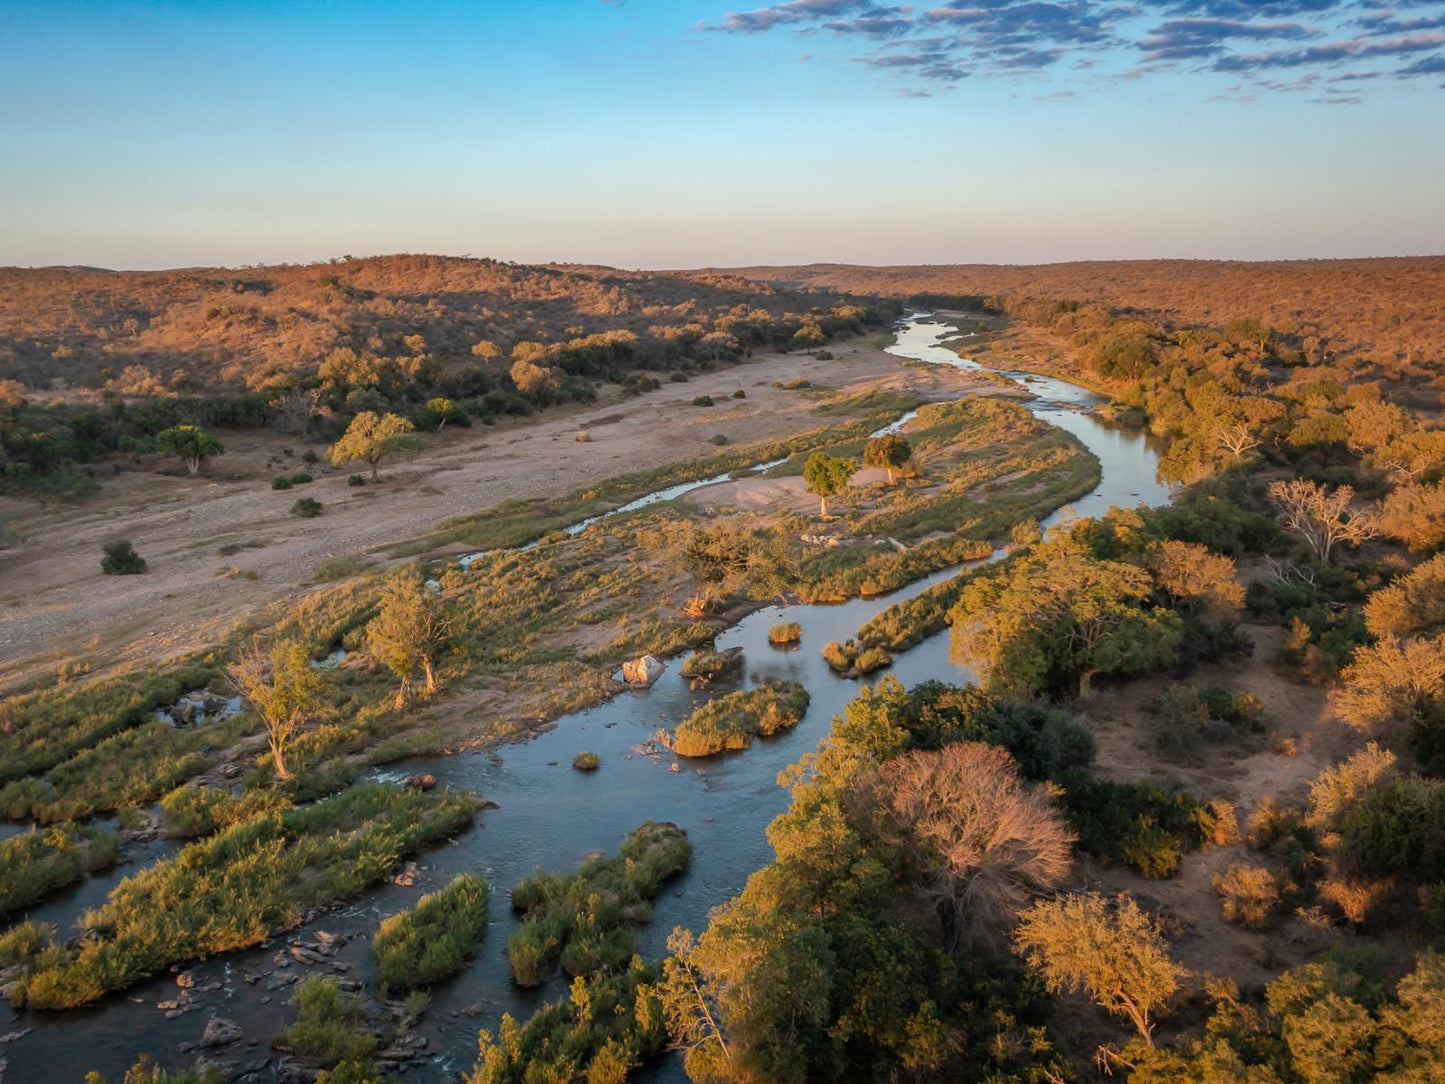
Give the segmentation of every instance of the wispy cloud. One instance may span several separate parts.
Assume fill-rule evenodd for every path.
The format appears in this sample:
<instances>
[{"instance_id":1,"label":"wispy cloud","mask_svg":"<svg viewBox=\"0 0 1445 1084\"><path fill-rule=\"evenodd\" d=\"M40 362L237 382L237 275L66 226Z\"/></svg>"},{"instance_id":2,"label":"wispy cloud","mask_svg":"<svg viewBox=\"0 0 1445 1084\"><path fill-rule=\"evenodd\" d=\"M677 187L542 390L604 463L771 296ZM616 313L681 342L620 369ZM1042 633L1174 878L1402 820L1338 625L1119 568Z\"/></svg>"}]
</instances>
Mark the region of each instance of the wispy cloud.
<instances>
[{"instance_id":1,"label":"wispy cloud","mask_svg":"<svg viewBox=\"0 0 1445 1084\"><path fill-rule=\"evenodd\" d=\"M1222 94L1237 97L1275 88L1270 73L1283 71L1329 73L1332 79L1365 82L1387 74L1403 79L1436 76L1445 71L1445 0L1190 0L947 0L917 7L860 0L787 0L746 10L726 11L698 26L708 32L745 35L779 32L832 38L864 46L849 58L861 65L906 80L909 97L930 94L921 81L942 85L974 76L1038 80L1045 71L1059 71L1058 78L1097 82L1121 78L1139 79L1170 70L1201 77L1224 73L1243 80ZM1364 86L1357 92L1321 96L1322 104L1349 104L1363 96ZM1064 97L1044 86L1040 97Z\"/></svg>"}]
</instances>

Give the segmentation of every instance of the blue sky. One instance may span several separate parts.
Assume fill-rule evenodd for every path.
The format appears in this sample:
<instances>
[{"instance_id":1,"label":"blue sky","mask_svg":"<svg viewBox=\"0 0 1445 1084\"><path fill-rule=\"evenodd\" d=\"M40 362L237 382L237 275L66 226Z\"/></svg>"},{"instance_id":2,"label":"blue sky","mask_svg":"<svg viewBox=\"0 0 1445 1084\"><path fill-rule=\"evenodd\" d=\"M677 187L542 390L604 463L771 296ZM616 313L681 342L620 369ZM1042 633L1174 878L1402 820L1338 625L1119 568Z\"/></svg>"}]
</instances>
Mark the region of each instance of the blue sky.
<instances>
[{"instance_id":1,"label":"blue sky","mask_svg":"<svg viewBox=\"0 0 1445 1084\"><path fill-rule=\"evenodd\" d=\"M474 0L470 3L314 0L0 0L0 264L78 263L132 268L293 261L404 250L661 267L782 262L1016 262L1158 256L1272 258L1445 252L1445 0L1388 4L1364 0L930 0L918 5L802 0L752 6L705 0Z\"/></svg>"}]
</instances>

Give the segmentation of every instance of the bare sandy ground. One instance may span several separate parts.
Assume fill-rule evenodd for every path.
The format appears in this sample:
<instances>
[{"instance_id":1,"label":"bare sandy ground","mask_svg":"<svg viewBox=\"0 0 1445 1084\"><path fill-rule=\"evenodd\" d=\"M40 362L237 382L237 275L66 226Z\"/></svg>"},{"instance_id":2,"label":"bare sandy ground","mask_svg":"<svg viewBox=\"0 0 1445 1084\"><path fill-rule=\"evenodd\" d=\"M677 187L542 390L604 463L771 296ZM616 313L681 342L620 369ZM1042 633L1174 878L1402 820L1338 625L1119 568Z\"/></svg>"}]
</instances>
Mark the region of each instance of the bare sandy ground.
<instances>
[{"instance_id":1,"label":"bare sandy ground","mask_svg":"<svg viewBox=\"0 0 1445 1084\"><path fill-rule=\"evenodd\" d=\"M863 340L835 347L832 361L801 354L768 355L630 400L613 393L593 405L549 410L539 417L429 436L425 452L405 463L383 467L381 485L349 488L344 477L357 468L308 467L317 481L290 491L271 491L269 481L280 448L296 438L270 437L250 455L257 467L246 480L192 479L145 472L123 473L78 507L39 508L32 503L0 501L0 513L25 539L23 546L0 552L0 689L12 688L45 667L80 656L99 669L117 662L175 657L207 644L245 620L303 592L320 564L330 557L361 554L423 534L445 518L480 511L509 498L564 494L589 481L716 453L710 438L721 432L733 445L792 434L840 420L816 416L817 396L773 388L772 383L800 378L843 393L878 387L910 390L941 399L977 382L958 371L907 366ZM102 544L113 538L129 538L151 566L146 576L103 576L98 568ZM298 496L313 496L326 506L321 517L303 521L288 514ZM242 455L218 459L215 474L234 473ZM262 543L222 556L223 543ZM711 409L690 405L702 393L718 401ZM574 440L579 428L591 432L591 444ZM741 386L748 398L729 398Z\"/></svg>"}]
</instances>

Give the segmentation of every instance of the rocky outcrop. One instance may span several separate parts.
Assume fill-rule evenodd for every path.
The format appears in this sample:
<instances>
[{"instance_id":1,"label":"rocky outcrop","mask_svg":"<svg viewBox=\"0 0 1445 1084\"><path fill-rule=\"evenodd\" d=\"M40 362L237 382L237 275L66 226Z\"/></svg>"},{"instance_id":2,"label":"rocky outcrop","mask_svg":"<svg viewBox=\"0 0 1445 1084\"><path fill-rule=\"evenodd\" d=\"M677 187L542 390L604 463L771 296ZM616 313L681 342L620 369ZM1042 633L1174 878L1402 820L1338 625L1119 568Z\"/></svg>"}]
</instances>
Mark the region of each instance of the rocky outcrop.
<instances>
[{"instance_id":1,"label":"rocky outcrop","mask_svg":"<svg viewBox=\"0 0 1445 1084\"><path fill-rule=\"evenodd\" d=\"M244 1034L243 1029L232 1020L213 1016L208 1020L201 1039L201 1045L207 1047L217 1047L227 1045L241 1039Z\"/></svg>"},{"instance_id":2,"label":"rocky outcrop","mask_svg":"<svg viewBox=\"0 0 1445 1084\"><path fill-rule=\"evenodd\" d=\"M622 669L623 680L630 685L641 687L648 687L657 681L667 669L666 664L652 655L646 655L634 660L624 663Z\"/></svg>"}]
</instances>

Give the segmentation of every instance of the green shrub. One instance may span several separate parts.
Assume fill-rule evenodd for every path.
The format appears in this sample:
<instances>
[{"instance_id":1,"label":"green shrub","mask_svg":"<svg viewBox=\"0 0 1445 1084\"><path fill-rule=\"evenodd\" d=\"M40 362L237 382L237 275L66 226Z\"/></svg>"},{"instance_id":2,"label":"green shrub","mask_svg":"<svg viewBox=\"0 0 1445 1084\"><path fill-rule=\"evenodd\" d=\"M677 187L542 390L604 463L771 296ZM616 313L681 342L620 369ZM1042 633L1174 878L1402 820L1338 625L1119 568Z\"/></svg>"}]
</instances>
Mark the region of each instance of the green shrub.
<instances>
[{"instance_id":1,"label":"green shrub","mask_svg":"<svg viewBox=\"0 0 1445 1084\"><path fill-rule=\"evenodd\" d=\"M313 1060L324 1066L332 1066L344 1060L362 1060L370 1057L376 1046L376 1036L366 1029L365 1003L360 997L342 990L336 978L311 975L297 985L292 1003L298 1008L296 1020L277 1034L272 1044L275 1048Z\"/></svg>"},{"instance_id":2,"label":"green shrub","mask_svg":"<svg viewBox=\"0 0 1445 1084\"><path fill-rule=\"evenodd\" d=\"M220 788L208 786L181 786L161 800L162 826L166 834L180 838L194 838L207 835L258 815L281 807L283 800L279 794L265 791L249 791L239 798Z\"/></svg>"},{"instance_id":3,"label":"green shrub","mask_svg":"<svg viewBox=\"0 0 1445 1084\"><path fill-rule=\"evenodd\" d=\"M732 393L732 397L739 400L747 398L746 390L739 388Z\"/></svg>"},{"instance_id":4,"label":"green shrub","mask_svg":"<svg viewBox=\"0 0 1445 1084\"><path fill-rule=\"evenodd\" d=\"M1078 835L1078 849L1106 862L1131 866L1146 877L1163 878L1176 873L1184 854L1201 846L1205 840L1200 814L1204 807L1186 794L1143 783L1126 783L1101 779L1076 769L1060 773L1059 782L1064 786L1063 805Z\"/></svg>"},{"instance_id":5,"label":"green shrub","mask_svg":"<svg viewBox=\"0 0 1445 1084\"><path fill-rule=\"evenodd\" d=\"M710 443L716 446L726 446L729 442L727 435L719 433L709 438Z\"/></svg>"},{"instance_id":6,"label":"green shrub","mask_svg":"<svg viewBox=\"0 0 1445 1084\"><path fill-rule=\"evenodd\" d=\"M290 476L286 475L274 477L270 487L277 491L288 490L294 487Z\"/></svg>"},{"instance_id":7,"label":"green shrub","mask_svg":"<svg viewBox=\"0 0 1445 1084\"><path fill-rule=\"evenodd\" d=\"M85 915L86 938L31 967L11 991L14 1003L39 1009L75 1008L176 963L253 945L299 924L309 908L350 897L387 875L400 858L457 830L475 816L474 798L447 792L424 793L374 783L361 785L307 807L266 814L235 825L121 881L104 906Z\"/></svg>"},{"instance_id":8,"label":"green shrub","mask_svg":"<svg viewBox=\"0 0 1445 1084\"><path fill-rule=\"evenodd\" d=\"M298 499L290 509L290 513L301 518L314 518L320 515L324 509L322 503L316 499L307 497Z\"/></svg>"},{"instance_id":9,"label":"green shrub","mask_svg":"<svg viewBox=\"0 0 1445 1084\"><path fill-rule=\"evenodd\" d=\"M673 383L679 383L688 382L688 377L686 373L679 370L674 370L669 377L669 381Z\"/></svg>"},{"instance_id":10,"label":"green shrub","mask_svg":"<svg viewBox=\"0 0 1445 1084\"><path fill-rule=\"evenodd\" d=\"M377 963L377 977L385 997L394 996L398 992L432 984L461 970L476 953L486 933L489 889L485 881L475 874L461 874L440 891L423 896L416 907L383 920L372 940L372 950Z\"/></svg>"},{"instance_id":11,"label":"green shrub","mask_svg":"<svg viewBox=\"0 0 1445 1084\"><path fill-rule=\"evenodd\" d=\"M497 1036L485 1031L481 1032L479 1059L468 1084L537 1084L566 1081L570 1084L624 1084L631 1069L662 1052L668 1039L663 1006L656 993L660 975L656 969L633 955L620 973L573 980L569 996L541 1008L521 1025L509 1014L503 1016Z\"/></svg>"},{"instance_id":12,"label":"green shrub","mask_svg":"<svg viewBox=\"0 0 1445 1084\"><path fill-rule=\"evenodd\" d=\"M129 540L118 540L104 544L101 565L103 573L109 575L123 575L142 574L147 571L147 562L137 554Z\"/></svg>"},{"instance_id":13,"label":"green shrub","mask_svg":"<svg viewBox=\"0 0 1445 1084\"><path fill-rule=\"evenodd\" d=\"M62 825L42 832L32 831L0 842L0 918L38 902L57 890L78 881L85 875L115 864L119 855L120 840L115 834L80 825Z\"/></svg>"},{"instance_id":14,"label":"green shrub","mask_svg":"<svg viewBox=\"0 0 1445 1084\"><path fill-rule=\"evenodd\" d=\"M768 736L796 725L807 708L810 698L806 688L797 682L771 681L755 689L737 691L723 695L700 707L676 729L673 751L683 757L709 756L725 750L745 749L757 735Z\"/></svg>"},{"instance_id":15,"label":"green shrub","mask_svg":"<svg viewBox=\"0 0 1445 1084\"><path fill-rule=\"evenodd\" d=\"M572 764L573 768L582 771L592 771L597 769L600 765L600 759L596 753L585 751L577 754L573 759Z\"/></svg>"},{"instance_id":16,"label":"green shrub","mask_svg":"<svg viewBox=\"0 0 1445 1084\"><path fill-rule=\"evenodd\" d=\"M303 471L293 473L289 478L293 486L310 483L314 480L310 473Z\"/></svg>"},{"instance_id":17,"label":"green shrub","mask_svg":"<svg viewBox=\"0 0 1445 1084\"><path fill-rule=\"evenodd\" d=\"M622 966L631 956L633 925L651 919L650 902L665 881L683 872L690 862L692 849L685 832L674 824L649 822L625 838L615 857L596 857L584 863L575 875L567 876L537 872L519 882L512 891L512 906L525 920L508 942L507 952L515 981L521 986L537 986L549 979L560 961L572 974Z\"/></svg>"},{"instance_id":18,"label":"green shrub","mask_svg":"<svg viewBox=\"0 0 1445 1084\"><path fill-rule=\"evenodd\" d=\"M366 485L366 480L364 476L360 474L352 474L347 477L347 485L353 487L361 487Z\"/></svg>"},{"instance_id":19,"label":"green shrub","mask_svg":"<svg viewBox=\"0 0 1445 1084\"><path fill-rule=\"evenodd\" d=\"M714 401L710 395L697 395L692 402L692 406L705 407L710 407L714 405Z\"/></svg>"}]
</instances>

